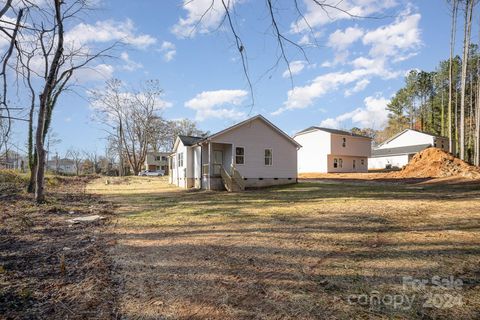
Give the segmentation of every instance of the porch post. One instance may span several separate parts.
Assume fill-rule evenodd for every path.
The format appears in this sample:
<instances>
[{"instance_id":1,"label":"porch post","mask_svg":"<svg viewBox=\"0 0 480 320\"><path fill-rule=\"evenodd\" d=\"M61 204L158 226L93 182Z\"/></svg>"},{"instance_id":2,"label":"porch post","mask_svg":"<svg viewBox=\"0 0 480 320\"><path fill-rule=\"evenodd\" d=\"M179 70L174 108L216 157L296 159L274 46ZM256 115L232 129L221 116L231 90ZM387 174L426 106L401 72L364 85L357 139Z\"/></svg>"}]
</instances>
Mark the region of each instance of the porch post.
<instances>
[{"instance_id":1,"label":"porch post","mask_svg":"<svg viewBox=\"0 0 480 320\"><path fill-rule=\"evenodd\" d=\"M208 143L208 173L207 177L208 181L207 187L208 185L208 190L211 190L211 172L212 168L211 163L211 154L212 148L210 140Z\"/></svg>"}]
</instances>

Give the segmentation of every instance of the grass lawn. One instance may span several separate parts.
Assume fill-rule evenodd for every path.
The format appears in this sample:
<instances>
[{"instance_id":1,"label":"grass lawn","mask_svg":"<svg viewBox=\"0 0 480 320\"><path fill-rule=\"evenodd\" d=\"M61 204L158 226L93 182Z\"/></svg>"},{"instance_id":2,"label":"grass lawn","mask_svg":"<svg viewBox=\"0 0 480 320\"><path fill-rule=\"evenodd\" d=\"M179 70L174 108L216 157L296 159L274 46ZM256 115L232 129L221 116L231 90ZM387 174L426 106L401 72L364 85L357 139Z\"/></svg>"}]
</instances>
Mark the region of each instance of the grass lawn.
<instances>
[{"instance_id":1,"label":"grass lawn","mask_svg":"<svg viewBox=\"0 0 480 320\"><path fill-rule=\"evenodd\" d=\"M119 313L126 318L153 319L307 319L330 318L339 319L362 318L450 318L463 319L480 318L480 184L405 184L352 181L317 181L240 193L185 191L168 185L165 178L143 177L130 178L98 179L87 187L88 192L100 194L119 205L118 220L109 228L116 240L110 251L115 266L114 277L119 286L118 299ZM455 289L442 289L431 282L434 277L460 279ZM403 277L429 281L425 286L402 285Z\"/></svg>"}]
</instances>

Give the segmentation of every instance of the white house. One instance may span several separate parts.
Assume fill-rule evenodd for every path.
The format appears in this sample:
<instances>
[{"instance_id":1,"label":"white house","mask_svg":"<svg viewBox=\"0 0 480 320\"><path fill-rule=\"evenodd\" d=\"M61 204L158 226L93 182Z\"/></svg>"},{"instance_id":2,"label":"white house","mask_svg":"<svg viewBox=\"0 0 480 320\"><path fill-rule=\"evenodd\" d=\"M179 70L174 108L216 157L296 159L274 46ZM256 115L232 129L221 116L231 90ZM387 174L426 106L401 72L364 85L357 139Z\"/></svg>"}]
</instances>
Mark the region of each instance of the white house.
<instances>
[{"instance_id":1,"label":"white house","mask_svg":"<svg viewBox=\"0 0 480 320\"><path fill-rule=\"evenodd\" d=\"M371 150L371 138L345 131L333 129L312 126L295 134L294 139L303 146L298 152L298 173L318 173L341 172L368 172L368 160Z\"/></svg>"},{"instance_id":2,"label":"white house","mask_svg":"<svg viewBox=\"0 0 480 320\"><path fill-rule=\"evenodd\" d=\"M258 115L205 138L188 136L178 136L175 142L173 152L170 158L170 183L183 188L199 188L211 190L242 190L246 187L258 187L293 183L297 182L297 149L301 147L299 143L294 140L261 115Z\"/></svg>"},{"instance_id":3,"label":"white house","mask_svg":"<svg viewBox=\"0 0 480 320\"><path fill-rule=\"evenodd\" d=\"M390 138L373 149L371 157L369 159L369 169L401 168L407 164L415 154L429 147L436 147L448 152L449 150L449 139L445 137L441 137L411 129L406 129Z\"/></svg>"},{"instance_id":4,"label":"white house","mask_svg":"<svg viewBox=\"0 0 480 320\"><path fill-rule=\"evenodd\" d=\"M54 157L54 159L53 160L49 160L46 164L47 170L55 171L55 172L67 174L75 174L77 171L76 164L73 160L65 158L62 159L58 157Z\"/></svg>"}]
</instances>

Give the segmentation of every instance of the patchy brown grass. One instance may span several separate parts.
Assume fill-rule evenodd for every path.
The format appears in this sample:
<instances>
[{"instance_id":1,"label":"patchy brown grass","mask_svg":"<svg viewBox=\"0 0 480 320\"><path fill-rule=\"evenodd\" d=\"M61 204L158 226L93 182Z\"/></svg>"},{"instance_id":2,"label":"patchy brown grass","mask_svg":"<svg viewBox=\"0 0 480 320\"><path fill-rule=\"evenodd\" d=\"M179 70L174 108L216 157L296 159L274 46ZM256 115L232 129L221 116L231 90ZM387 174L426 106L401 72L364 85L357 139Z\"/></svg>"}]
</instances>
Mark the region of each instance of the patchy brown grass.
<instances>
[{"instance_id":1,"label":"patchy brown grass","mask_svg":"<svg viewBox=\"0 0 480 320\"><path fill-rule=\"evenodd\" d=\"M165 179L134 177L106 184L104 179L89 185L88 191L120 204L118 220L110 230L117 242L109 251L115 265L114 277L118 287L119 312L124 318L141 319L311 319L389 318L412 319L446 318L467 319L479 318L480 302L480 184L471 181L467 184L411 184L329 180L237 193L213 192L187 192L168 186ZM402 288L402 277L431 280L433 276L460 278L464 282L460 290L441 290L430 284L424 289ZM414 300L411 308L394 307L388 303L362 305L358 294L386 296L390 294L405 295ZM461 306L447 308L429 308L424 306L429 294L462 296Z\"/></svg>"},{"instance_id":2,"label":"patchy brown grass","mask_svg":"<svg viewBox=\"0 0 480 320\"><path fill-rule=\"evenodd\" d=\"M115 302L110 275L111 266L106 254L107 239L103 231L109 219L85 225L71 226L66 220L86 214L100 214L108 217L112 212L112 205L95 196L85 193L85 186L90 178L47 177L48 189L47 203L39 206L33 204L32 196L23 192L27 180L26 176L11 172L0 172L0 319L112 319Z\"/></svg>"}]
</instances>

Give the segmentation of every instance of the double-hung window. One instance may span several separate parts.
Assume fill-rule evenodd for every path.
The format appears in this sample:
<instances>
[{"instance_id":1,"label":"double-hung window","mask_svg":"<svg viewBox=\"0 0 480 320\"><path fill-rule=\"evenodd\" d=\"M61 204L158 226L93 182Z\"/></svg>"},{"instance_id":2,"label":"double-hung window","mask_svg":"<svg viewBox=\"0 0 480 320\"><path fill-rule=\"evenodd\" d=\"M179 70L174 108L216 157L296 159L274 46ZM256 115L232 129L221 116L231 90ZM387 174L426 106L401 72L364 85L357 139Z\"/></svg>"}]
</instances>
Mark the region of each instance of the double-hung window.
<instances>
[{"instance_id":1,"label":"double-hung window","mask_svg":"<svg viewBox=\"0 0 480 320\"><path fill-rule=\"evenodd\" d=\"M265 149L264 152L264 162L265 166L272 166L273 160L273 158L272 149Z\"/></svg>"},{"instance_id":2,"label":"double-hung window","mask_svg":"<svg viewBox=\"0 0 480 320\"><path fill-rule=\"evenodd\" d=\"M183 167L183 153L179 153L178 156L178 167Z\"/></svg>"},{"instance_id":3,"label":"double-hung window","mask_svg":"<svg viewBox=\"0 0 480 320\"><path fill-rule=\"evenodd\" d=\"M245 162L245 148L243 147L236 147L235 150L235 164L239 165L243 165Z\"/></svg>"}]
</instances>

